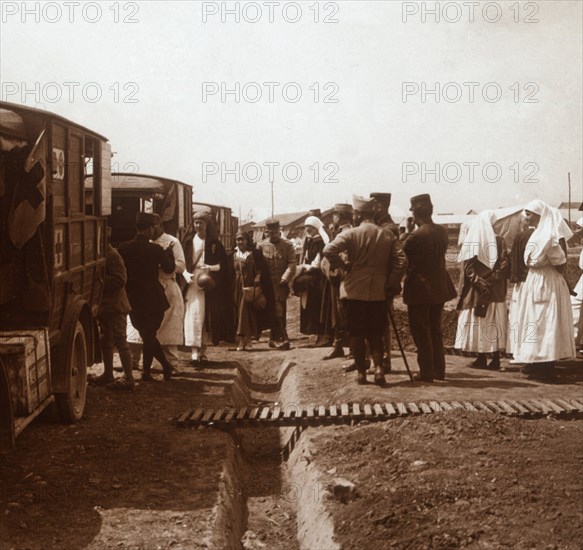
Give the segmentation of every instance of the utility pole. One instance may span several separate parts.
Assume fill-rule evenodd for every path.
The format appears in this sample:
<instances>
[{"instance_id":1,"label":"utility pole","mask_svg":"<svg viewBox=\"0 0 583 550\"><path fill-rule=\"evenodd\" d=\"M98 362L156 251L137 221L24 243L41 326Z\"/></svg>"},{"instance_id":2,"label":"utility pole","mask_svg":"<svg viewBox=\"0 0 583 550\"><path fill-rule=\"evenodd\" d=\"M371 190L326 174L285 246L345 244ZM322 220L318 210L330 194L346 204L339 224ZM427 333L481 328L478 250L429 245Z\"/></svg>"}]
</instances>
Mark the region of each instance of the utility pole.
<instances>
[{"instance_id":1,"label":"utility pole","mask_svg":"<svg viewBox=\"0 0 583 550\"><path fill-rule=\"evenodd\" d=\"M274 183L275 182L271 181L271 218L274 218Z\"/></svg>"}]
</instances>

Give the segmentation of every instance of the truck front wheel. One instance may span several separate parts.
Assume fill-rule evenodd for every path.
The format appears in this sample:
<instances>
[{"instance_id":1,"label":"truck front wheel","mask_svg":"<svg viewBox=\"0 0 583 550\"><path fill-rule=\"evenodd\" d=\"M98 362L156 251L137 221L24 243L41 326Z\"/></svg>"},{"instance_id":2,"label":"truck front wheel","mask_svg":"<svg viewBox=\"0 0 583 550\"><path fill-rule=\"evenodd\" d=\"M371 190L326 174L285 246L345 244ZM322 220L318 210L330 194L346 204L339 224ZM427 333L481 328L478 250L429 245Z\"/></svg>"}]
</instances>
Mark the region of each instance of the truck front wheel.
<instances>
[{"instance_id":1,"label":"truck front wheel","mask_svg":"<svg viewBox=\"0 0 583 550\"><path fill-rule=\"evenodd\" d=\"M64 344L65 348L60 358L65 361L66 377L66 392L56 394L57 403L62 420L66 423L76 423L82 418L85 406L87 383L87 345L85 337L85 331L81 322L77 320L72 336L69 341Z\"/></svg>"}]
</instances>

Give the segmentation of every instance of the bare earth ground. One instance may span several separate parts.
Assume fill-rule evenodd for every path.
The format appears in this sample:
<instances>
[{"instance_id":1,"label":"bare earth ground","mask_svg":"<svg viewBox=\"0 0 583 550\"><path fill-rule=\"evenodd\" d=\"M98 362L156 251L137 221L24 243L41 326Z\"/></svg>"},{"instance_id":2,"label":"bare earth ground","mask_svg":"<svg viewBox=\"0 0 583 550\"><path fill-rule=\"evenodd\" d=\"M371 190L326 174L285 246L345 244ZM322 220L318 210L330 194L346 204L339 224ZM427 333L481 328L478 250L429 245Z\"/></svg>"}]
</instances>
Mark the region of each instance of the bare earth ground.
<instances>
[{"instance_id":1,"label":"bare earth ground","mask_svg":"<svg viewBox=\"0 0 583 550\"><path fill-rule=\"evenodd\" d=\"M411 384L398 351L393 352L394 373L388 377L389 387L356 386L354 373L342 374L343 360L321 361L325 348L305 348L307 338L295 339L293 349L285 353L269 350L264 338L251 353L235 353L226 346L211 349L208 377L184 364L182 374L170 383L140 384L133 393L115 393L102 388L89 387L86 415L78 425L66 426L40 419L24 430L13 453L0 458L0 549L209 548L328 548L295 541L295 533L312 515L312 529L327 529L323 512L329 512L335 542L342 548L582 548L583 532L583 424L576 420L525 420L481 414L447 413L393 420L380 424L307 428L290 460L295 464L292 472L280 463L279 450L289 436L276 430L241 429L233 435L211 429L179 430L172 421L191 406L241 405L242 392L233 390L231 359L241 361L258 386L247 396L257 402L333 404L399 401L517 399L547 397L583 397L582 365L561 366L559 384L548 385L526 380L517 372L481 372L467 369L465 357L449 357L445 384ZM331 496L327 485L338 476L356 483L357 498L343 505ZM280 393L272 387L284 358L294 362ZM217 533L233 533L245 543L217 544ZM297 335L297 301L291 300L291 334ZM298 474L298 467L312 472L310 481ZM408 354L410 367L417 371L414 355ZM310 498L297 500L298 489ZM220 497L225 514L215 506ZM313 534L301 540L318 540Z\"/></svg>"}]
</instances>

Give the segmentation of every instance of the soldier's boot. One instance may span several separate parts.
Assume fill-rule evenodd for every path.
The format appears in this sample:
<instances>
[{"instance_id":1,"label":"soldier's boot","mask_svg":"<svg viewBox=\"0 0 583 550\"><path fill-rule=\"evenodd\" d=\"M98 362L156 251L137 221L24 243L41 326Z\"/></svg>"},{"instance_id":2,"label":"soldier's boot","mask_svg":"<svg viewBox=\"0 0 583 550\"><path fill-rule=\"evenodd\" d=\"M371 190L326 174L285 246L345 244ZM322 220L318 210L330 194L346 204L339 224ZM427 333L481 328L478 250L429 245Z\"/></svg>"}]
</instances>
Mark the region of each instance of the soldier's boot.
<instances>
[{"instance_id":1,"label":"soldier's boot","mask_svg":"<svg viewBox=\"0 0 583 550\"><path fill-rule=\"evenodd\" d=\"M102 349L102 355L104 367L104 371L102 375L90 379L90 383L96 385L105 385L111 383L115 380L114 375L113 358L114 354L113 352L113 348Z\"/></svg>"},{"instance_id":2,"label":"soldier's boot","mask_svg":"<svg viewBox=\"0 0 583 550\"><path fill-rule=\"evenodd\" d=\"M383 362L383 357L382 353L373 353L374 373L374 385L384 386L386 382L385 382Z\"/></svg>"},{"instance_id":3,"label":"soldier's boot","mask_svg":"<svg viewBox=\"0 0 583 550\"><path fill-rule=\"evenodd\" d=\"M354 358L354 362L356 366L357 374L357 384L362 385L367 383L366 374L367 366L365 358L365 354L366 348L364 338L352 337L350 339L350 346Z\"/></svg>"},{"instance_id":4,"label":"soldier's boot","mask_svg":"<svg viewBox=\"0 0 583 550\"><path fill-rule=\"evenodd\" d=\"M129 349L119 351L120 360L122 365L125 381L129 384L133 385L134 381L133 374L131 353Z\"/></svg>"}]
</instances>

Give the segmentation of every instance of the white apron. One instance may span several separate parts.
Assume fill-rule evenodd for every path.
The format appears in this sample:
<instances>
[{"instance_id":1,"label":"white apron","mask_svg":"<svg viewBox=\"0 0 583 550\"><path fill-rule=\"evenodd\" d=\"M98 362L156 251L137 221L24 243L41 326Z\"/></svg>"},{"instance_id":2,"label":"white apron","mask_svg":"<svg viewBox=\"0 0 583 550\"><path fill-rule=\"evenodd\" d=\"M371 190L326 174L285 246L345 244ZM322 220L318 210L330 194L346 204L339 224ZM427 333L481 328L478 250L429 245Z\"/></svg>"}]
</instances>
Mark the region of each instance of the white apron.
<instances>
[{"instance_id":1,"label":"white apron","mask_svg":"<svg viewBox=\"0 0 583 550\"><path fill-rule=\"evenodd\" d=\"M507 307L505 302L495 302L488 305L485 317L478 317L474 315L474 309L460 310L458 318L458 324L456 334L455 347L460 348L464 351L482 353L491 353L506 349L506 342L508 325L507 314Z\"/></svg>"},{"instance_id":2,"label":"white apron","mask_svg":"<svg viewBox=\"0 0 583 550\"><path fill-rule=\"evenodd\" d=\"M573 328L573 319L568 288L563 276L551 265L539 267L530 267L526 281L519 287L516 298L516 310L509 336L513 341L514 362L523 363L549 362L575 356L575 346Z\"/></svg>"},{"instance_id":3,"label":"white apron","mask_svg":"<svg viewBox=\"0 0 583 550\"><path fill-rule=\"evenodd\" d=\"M184 338L184 303L181 290L176 281L176 273L182 273L185 268L185 260L183 251L179 241L174 237L164 233L157 239L152 242L161 245L165 250L173 241L174 244L172 249L176 265L174 273L169 274L159 269L159 281L164 289L165 295L170 305L170 307L165 311L162 323L157 333L157 337L161 345L166 346L182 345Z\"/></svg>"},{"instance_id":4,"label":"white apron","mask_svg":"<svg viewBox=\"0 0 583 550\"><path fill-rule=\"evenodd\" d=\"M193 255L195 260L198 256L199 259L192 275L192 281L188 286L185 299L184 334L185 345L200 348L204 346L205 295L205 293L198 285L197 281L199 275L202 271L199 266L204 265L204 250L205 242L196 235L193 239Z\"/></svg>"}]
</instances>

